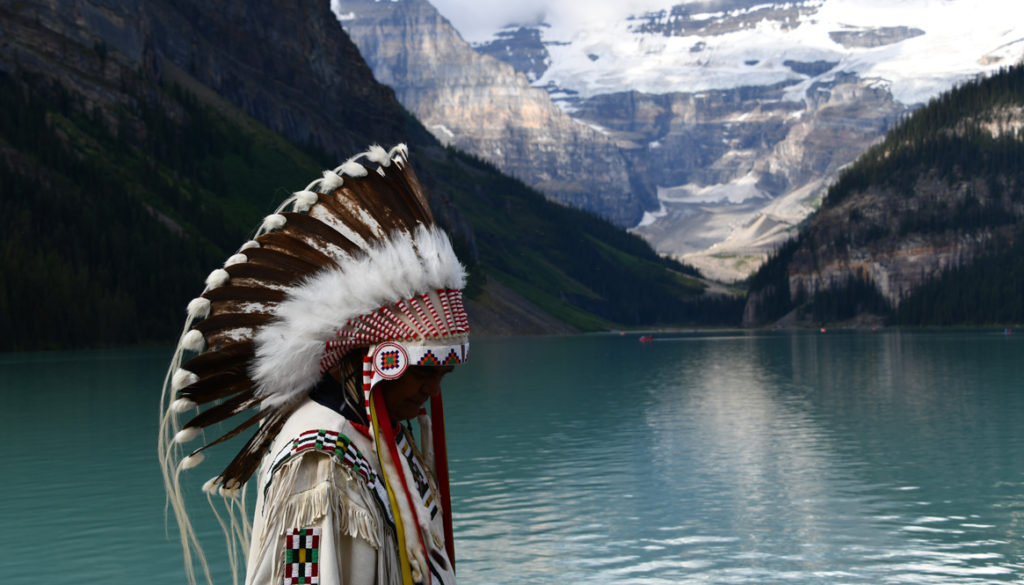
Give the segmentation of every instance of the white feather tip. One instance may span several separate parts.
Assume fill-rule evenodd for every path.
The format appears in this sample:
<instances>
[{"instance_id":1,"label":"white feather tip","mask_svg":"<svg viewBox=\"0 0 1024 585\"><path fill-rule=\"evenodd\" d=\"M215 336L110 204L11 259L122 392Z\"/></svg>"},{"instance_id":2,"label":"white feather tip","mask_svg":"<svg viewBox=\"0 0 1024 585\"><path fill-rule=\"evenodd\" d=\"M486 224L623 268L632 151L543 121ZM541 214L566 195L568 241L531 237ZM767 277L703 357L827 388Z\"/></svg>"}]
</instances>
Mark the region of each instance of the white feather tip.
<instances>
[{"instance_id":1,"label":"white feather tip","mask_svg":"<svg viewBox=\"0 0 1024 585\"><path fill-rule=\"evenodd\" d=\"M195 373L179 368L174 374L172 378L172 391L178 391L198 381L199 377Z\"/></svg>"},{"instance_id":2,"label":"white feather tip","mask_svg":"<svg viewBox=\"0 0 1024 585\"><path fill-rule=\"evenodd\" d=\"M186 398L180 398L173 401L170 406L170 410L176 413L184 413L193 409L198 405L193 401Z\"/></svg>"},{"instance_id":3,"label":"white feather tip","mask_svg":"<svg viewBox=\"0 0 1024 585\"><path fill-rule=\"evenodd\" d=\"M202 319L207 317L210 311L211 303L209 299L198 297L190 301L187 307L188 316L194 319Z\"/></svg>"},{"instance_id":4,"label":"white feather tip","mask_svg":"<svg viewBox=\"0 0 1024 585\"><path fill-rule=\"evenodd\" d=\"M219 268L210 273L205 281L208 289L214 289L225 285L230 280L230 276L228 272L222 268Z\"/></svg>"},{"instance_id":5,"label":"white feather tip","mask_svg":"<svg viewBox=\"0 0 1024 585\"><path fill-rule=\"evenodd\" d=\"M184 470L193 468L200 464L205 458L204 454L200 452L196 452L182 459L179 464L179 469Z\"/></svg>"},{"instance_id":6,"label":"white feather tip","mask_svg":"<svg viewBox=\"0 0 1024 585\"><path fill-rule=\"evenodd\" d=\"M186 351L201 352L205 349L205 340L202 333L199 330L193 329L183 335L180 346Z\"/></svg>"},{"instance_id":7,"label":"white feather tip","mask_svg":"<svg viewBox=\"0 0 1024 585\"><path fill-rule=\"evenodd\" d=\"M320 188L322 193L329 193L339 188L343 185L343 181L342 177L332 171L324 171L322 180L320 182Z\"/></svg>"},{"instance_id":8,"label":"white feather tip","mask_svg":"<svg viewBox=\"0 0 1024 585\"><path fill-rule=\"evenodd\" d=\"M408 149L406 144L400 143L392 148L388 156L401 168L408 159Z\"/></svg>"},{"instance_id":9,"label":"white feather tip","mask_svg":"<svg viewBox=\"0 0 1024 585\"><path fill-rule=\"evenodd\" d=\"M295 199L293 207L293 210L297 212L306 212L318 201L318 194L311 191L299 191L294 194Z\"/></svg>"},{"instance_id":10,"label":"white feather tip","mask_svg":"<svg viewBox=\"0 0 1024 585\"><path fill-rule=\"evenodd\" d=\"M250 249L257 248L261 247L260 243L254 240L250 240L245 243L239 248L239 252L243 252Z\"/></svg>"},{"instance_id":11,"label":"white feather tip","mask_svg":"<svg viewBox=\"0 0 1024 585\"><path fill-rule=\"evenodd\" d=\"M265 232L281 229L286 223L286 217L277 213L266 216L262 225L262 231Z\"/></svg>"},{"instance_id":12,"label":"white feather tip","mask_svg":"<svg viewBox=\"0 0 1024 585\"><path fill-rule=\"evenodd\" d=\"M219 476L210 479L205 482L202 487L202 491L208 494L212 494L216 493L220 486L219 483Z\"/></svg>"},{"instance_id":13,"label":"white feather tip","mask_svg":"<svg viewBox=\"0 0 1024 585\"><path fill-rule=\"evenodd\" d=\"M225 497L237 497L242 484L236 479L232 478L226 483L221 485L218 490L219 494Z\"/></svg>"},{"instance_id":14,"label":"white feather tip","mask_svg":"<svg viewBox=\"0 0 1024 585\"><path fill-rule=\"evenodd\" d=\"M237 264L248 262L248 258L245 254L239 253L233 255L226 260L224 266L227 267Z\"/></svg>"},{"instance_id":15,"label":"white feather tip","mask_svg":"<svg viewBox=\"0 0 1024 585\"><path fill-rule=\"evenodd\" d=\"M385 167L389 166L391 161L390 157L387 151L377 144L369 147L366 157L369 160Z\"/></svg>"},{"instance_id":16,"label":"white feather tip","mask_svg":"<svg viewBox=\"0 0 1024 585\"><path fill-rule=\"evenodd\" d=\"M346 175L357 178L366 176L368 173L364 166L354 161L347 161L340 166L339 170Z\"/></svg>"},{"instance_id":17,"label":"white feather tip","mask_svg":"<svg viewBox=\"0 0 1024 585\"><path fill-rule=\"evenodd\" d=\"M174 443L183 444L191 441L197 437L200 431L199 427L186 427L177 432L174 438Z\"/></svg>"}]
</instances>

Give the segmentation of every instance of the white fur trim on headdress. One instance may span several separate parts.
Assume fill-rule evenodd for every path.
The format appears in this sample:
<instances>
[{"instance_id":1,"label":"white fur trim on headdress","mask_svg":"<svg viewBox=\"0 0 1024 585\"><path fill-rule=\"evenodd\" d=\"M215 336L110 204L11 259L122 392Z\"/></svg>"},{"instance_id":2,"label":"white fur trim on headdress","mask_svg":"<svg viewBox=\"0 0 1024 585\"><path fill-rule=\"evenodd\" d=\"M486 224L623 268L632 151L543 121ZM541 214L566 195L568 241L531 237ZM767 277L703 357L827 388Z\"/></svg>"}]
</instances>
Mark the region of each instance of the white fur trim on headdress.
<instances>
[{"instance_id":1,"label":"white fur trim on headdress","mask_svg":"<svg viewBox=\"0 0 1024 585\"><path fill-rule=\"evenodd\" d=\"M326 343L335 337L337 329L344 326L348 320L375 310L384 305L437 289L462 289L465 281L465 271L455 255L447 236L439 228L420 225L413 237L399 231L390 239L367 250L366 255L340 263L338 267L320 271L289 292L288 298L277 306L274 319L256 334L256 361L250 373L256 384L256 395L263 398L262 408L276 408L304 396L320 377L320 360Z\"/></svg>"}]
</instances>

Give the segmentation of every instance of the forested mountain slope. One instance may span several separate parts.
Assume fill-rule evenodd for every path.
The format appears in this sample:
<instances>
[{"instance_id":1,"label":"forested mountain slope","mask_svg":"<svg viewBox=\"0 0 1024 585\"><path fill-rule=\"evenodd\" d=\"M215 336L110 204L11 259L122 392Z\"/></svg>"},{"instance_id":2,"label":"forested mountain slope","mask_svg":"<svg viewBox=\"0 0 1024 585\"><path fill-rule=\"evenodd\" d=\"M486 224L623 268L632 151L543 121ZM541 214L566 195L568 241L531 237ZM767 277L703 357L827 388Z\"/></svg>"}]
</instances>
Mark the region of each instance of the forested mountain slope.
<instances>
[{"instance_id":1,"label":"forested mountain slope","mask_svg":"<svg viewBox=\"0 0 1024 585\"><path fill-rule=\"evenodd\" d=\"M986 79L970 82L942 95L904 121L842 173L825 198L822 206L752 279L744 320L747 325L772 323L787 316L786 322L837 322L860 317L910 325L957 325L1024 322L1024 265L1022 223L1024 216L1024 133L1024 66L1018 64Z\"/></svg>"},{"instance_id":2,"label":"forested mountain slope","mask_svg":"<svg viewBox=\"0 0 1024 585\"><path fill-rule=\"evenodd\" d=\"M643 242L590 215L548 203L540 195L473 158L442 147L395 100L392 91L376 83L355 48L331 16L327 2L175 2L116 0L74 2L61 8L37 1L0 6L0 285L0 349L74 347L174 340L187 302L202 288L203 277L232 253L276 203L346 157L374 143L408 142L415 168L433 196L432 205L471 270L469 309L479 332L550 332L662 323L689 323L736 316L735 302L703 299L703 286L680 265L659 259Z\"/></svg>"}]
</instances>

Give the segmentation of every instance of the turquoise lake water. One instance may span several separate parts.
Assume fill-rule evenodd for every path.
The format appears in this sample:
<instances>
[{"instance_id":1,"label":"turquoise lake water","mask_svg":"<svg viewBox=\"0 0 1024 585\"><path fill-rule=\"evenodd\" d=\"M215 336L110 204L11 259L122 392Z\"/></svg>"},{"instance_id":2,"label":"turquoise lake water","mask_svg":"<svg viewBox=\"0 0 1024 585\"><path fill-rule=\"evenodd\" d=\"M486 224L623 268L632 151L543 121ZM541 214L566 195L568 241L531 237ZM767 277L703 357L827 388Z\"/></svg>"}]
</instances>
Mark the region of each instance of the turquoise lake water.
<instances>
[{"instance_id":1,"label":"turquoise lake water","mask_svg":"<svg viewBox=\"0 0 1024 585\"><path fill-rule=\"evenodd\" d=\"M736 332L657 334L653 343L639 344L636 334L474 340L470 362L448 377L445 390L459 582L465 584L837 584L1024 583L1024 336L981 330L796 333ZM162 485L154 458L159 390L171 348L0 354L0 519L0 562L3 584L181 584L185 578L173 524L165 535ZM217 583L229 583L219 531L197 488L218 471L215 456L184 479L193 489L192 513L215 563Z\"/></svg>"}]
</instances>

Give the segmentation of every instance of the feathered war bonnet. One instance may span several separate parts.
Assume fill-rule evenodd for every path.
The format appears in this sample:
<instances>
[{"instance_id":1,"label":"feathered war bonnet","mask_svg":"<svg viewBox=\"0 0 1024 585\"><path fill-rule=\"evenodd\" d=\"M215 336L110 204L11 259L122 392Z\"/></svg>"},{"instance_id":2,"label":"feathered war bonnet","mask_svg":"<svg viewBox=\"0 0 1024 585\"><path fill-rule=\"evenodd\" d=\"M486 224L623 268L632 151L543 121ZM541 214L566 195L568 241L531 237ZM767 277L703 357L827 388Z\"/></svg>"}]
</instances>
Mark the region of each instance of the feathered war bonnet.
<instances>
[{"instance_id":1,"label":"feathered war bonnet","mask_svg":"<svg viewBox=\"0 0 1024 585\"><path fill-rule=\"evenodd\" d=\"M436 226L425 197L408 161L405 144L387 151L377 145L352 158L284 201L263 223L254 237L207 277L204 292L188 304L188 319L164 383L159 453L169 498L177 518L191 578L190 544L201 552L184 509L178 473L201 462L206 448L235 437L259 422L257 429L226 468L204 485L204 492L233 496L250 478L286 420L326 372L352 350L366 348L363 385L369 412L371 388L380 380L400 377L408 365L444 365L464 362L468 348L468 324L461 297L466 275L445 233ZM196 438L202 430L254 409L240 424L182 457L182 445ZM180 427L177 418L187 412L195 414Z\"/></svg>"}]
</instances>

